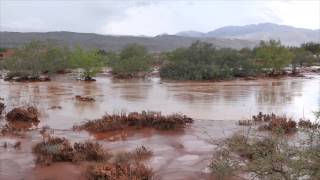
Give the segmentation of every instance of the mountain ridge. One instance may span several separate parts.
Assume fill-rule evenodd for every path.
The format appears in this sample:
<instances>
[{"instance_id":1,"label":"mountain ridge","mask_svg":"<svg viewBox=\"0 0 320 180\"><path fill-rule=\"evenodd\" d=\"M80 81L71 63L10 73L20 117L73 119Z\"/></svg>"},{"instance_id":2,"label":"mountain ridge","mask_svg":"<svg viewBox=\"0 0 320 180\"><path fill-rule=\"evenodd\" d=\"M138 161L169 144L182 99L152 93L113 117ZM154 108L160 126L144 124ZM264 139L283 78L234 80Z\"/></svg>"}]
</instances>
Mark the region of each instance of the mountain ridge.
<instances>
[{"instance_id":1,"label":"mountain ridge","mask_svg":"<svg viewBox=\"0 0 320 180\"><path fill-rule=\"evenodd\" d=\"M126 44L133 43L137 43L145 46L150 51L155 52L159 52L170 51L182 47L187 47L192 43L200 39L192 37L185 37L173 35L159 35L154 37L136 36L124 36L104 35L92 33L78 33L66 31L44 32L39 33L33 32L12 32L0 31L0 47L4 47L11 48L18 47L33 40L48 40L55 41L60 44L72 47L76 45L79 45L85 48L95 48L107 50L119 50L123 48ZM233 48L238 49L246 47L252 48L258 43L245 40L236 40L217 38L201 38L202 42L203 41L211 43L217 47L224 48Z\"/></svg>"},{"instance_id":2,"label":"mountain ridge","mask_svg":"<svg viewBox=\"0 0 320 180\"><path fill-rule=\"evenodd\" d=\"M258 24L252 24L241 26L225 26L205 33L196 31L183 31L176 34L176 35L181 36L187 37L208 38L210 37L232 39L243 39L251 41L269 40L272 39L281 40L283 44L297 46L303 43L311 41L320 42L320 29L312 30L313 29L299 28L295 27L286 25L282 25L271 23L262 23Z\"/></svg>"}]
</instances>

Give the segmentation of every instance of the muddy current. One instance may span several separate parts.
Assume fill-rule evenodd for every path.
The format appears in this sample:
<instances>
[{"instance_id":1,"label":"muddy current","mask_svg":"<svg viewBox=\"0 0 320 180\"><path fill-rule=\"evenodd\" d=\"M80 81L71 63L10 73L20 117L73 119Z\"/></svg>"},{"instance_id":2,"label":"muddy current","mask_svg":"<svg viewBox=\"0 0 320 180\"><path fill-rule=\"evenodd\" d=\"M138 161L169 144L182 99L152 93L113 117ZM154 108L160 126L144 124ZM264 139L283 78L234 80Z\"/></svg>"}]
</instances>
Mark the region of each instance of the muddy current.
<instances>
[{"instance_id":1,"label":"muddy current","mask_svg":"<svg viewBox=\"0 0 320 180\"><path fill-rule=\"evenodd\" d=\"M249 81L241 80L235 80L223 82L209 82L167 81L157 78L121 80L102 75L98 77L96 82L86 82L76 81L71 77L65 75L57 76L50 82L23 83L13 82L7 82L0 79L0 96L5 104L7 113L12 108L23 105L34 105L40 110L40 123L31 130L25 133L23 137L9 136L0 137L0 179L85 179L82 173L83 167L69 163L56 163L50 166L39 167L34 165L34 157L31 151L34 144L40 141L39 128L47 125L54 130L53 135L65 137L73 141L97 140L107 149L111 151L118 151L131 150L140 145L145 145L151 148L155 155L146 163L154 169L156 175L162 179L206 179L208 172L207 166L209 158L216 145L211 141L223 139L237 131L242 131L243 127L238 127L235 120L247 119L259 112L285 114L295 119L302 118L313 119L313 111L317 110L320 105L320 76L312 74L302 78L290 78L253 80ZM183 131L173 132L163 132L147 129L131 132L126 132L129 136L110 142L110 136L117 138L118 134L90 134L84 131L72 131L72 126L83 122L87 120L101 117L106 113L114 113L138 111L143 110L160 111L164 114L182 113L195 119L195 123ZM75 100L75 95L88 96L95 98L95 102L80 102ZM17 141L21 141L21 149L9 148ZM9 147L3 148L5 142Z\"/></svg>"}]
</instances>

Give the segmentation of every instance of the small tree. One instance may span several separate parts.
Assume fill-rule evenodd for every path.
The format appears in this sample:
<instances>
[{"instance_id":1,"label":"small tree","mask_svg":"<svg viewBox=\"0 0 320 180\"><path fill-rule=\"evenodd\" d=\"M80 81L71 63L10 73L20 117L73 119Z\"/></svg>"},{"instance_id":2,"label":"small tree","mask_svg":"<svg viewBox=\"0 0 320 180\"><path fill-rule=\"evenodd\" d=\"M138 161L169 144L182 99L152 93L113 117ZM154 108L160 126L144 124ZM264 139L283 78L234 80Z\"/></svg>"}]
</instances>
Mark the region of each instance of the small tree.
<instances>
[{"instance_id":1,"label":"small tree","mask_svg":"<svg viewBox=\"0 0 320 180\"><path fill-rule=\"evenodd\" d=\"M256 50L256 59L260 64L262 68L268 71L271 70L271 74L274 75L275 73L279 73L285 66L289 65L292 61L293 55L294 54L290 52L290 50L281 45L280 41L271 40L268 42L261 41L260 45Z\"/></svg>"},{"instance_id":2,"label":"small tree","mask_svg":"<svg viewBox=\"0 0 320 180\"><path fill-rule=\"evenodd\" d=\"M312 53L302 48L292 48L291 51L293 52L294 56L292 62L292 72L293 74L297 73L296 70L296 69L299 65L300 67L304 65L310 65L315 61L315 57L313 57Z\"/></svg>"},{"instance_id":3,"label":"small tree","mask_svg":"<svg viewBox=\"0 0 320 180\"><path fill-rule=\"evenodd\" d=\"M148 72L151 68L151 64L150 57L145 47L135 44L130 44L126 46L125 46L119 54L117 57L115 54L110 54L111 59L110 60L109 64L112 68L113 73L122 76L126 77L127 76L135 76L139 73L144 73Z\"/></svg>"},{"instance_id":4,"label":"small tree","mask_svg":"<svg viewBox=\"0 0 320 180\"><path fill-rule=\"evenodd\" d=\"M309 42L307 43L302 44L302 45L301 47L305 49L305 50L310 52L315 55L320 55L320 43Z\"/></svg>"},{"instance_id":5,"label":"small tree","mask_svg":"<svg viewBox=\"0 0 320 180\"><path fill-rule=\"evenodd\" d=\"M41 73L54 73L58 70L62 69L67 68L67 60L68 52L67 48L58 46L50 42L40 41L33 41L26 44L22 47L14 50L13 56L6 58L2 64L2 69L10 70L9 76L15 76L15 75L19 76L35 78L39 77Z\"/></svg>"},{"instance_id":6,"label":"small tree","mask_svg":"<svg viewBox=\"0 0 320 180\"><path fill-rule=\"evenodd\" d=\"M69 59L71 66L75 68L81 68L83 71L81 75L81 76L83 79L89 81L94 79L92 77L96 75L96 74L102 67L103 61L103 57L95 50L85 50L80 47L76 47L71 53Z\"/></svg>"}]
</instances>

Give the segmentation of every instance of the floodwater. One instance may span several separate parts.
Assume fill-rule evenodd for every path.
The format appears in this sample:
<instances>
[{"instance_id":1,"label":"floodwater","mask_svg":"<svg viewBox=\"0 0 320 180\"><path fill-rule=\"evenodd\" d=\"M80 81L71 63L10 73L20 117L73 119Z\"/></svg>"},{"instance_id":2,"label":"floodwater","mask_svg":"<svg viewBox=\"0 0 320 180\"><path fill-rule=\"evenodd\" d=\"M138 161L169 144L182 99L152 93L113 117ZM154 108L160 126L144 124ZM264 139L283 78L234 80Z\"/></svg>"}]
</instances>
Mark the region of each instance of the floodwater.
<instances>
[{"instance_id":1,"label":"floodwater","mask_svg":"<svg viewBox=\"0 0 320 180\"><path fill-rule=\"evenodd\" d=\"M66 137L72 141L83 141L87 139L96 139L111 151L130 150L140 145L146 145L154 151L154 156L147 162L161 179L206 179L208 159L215 146L211 141L221 139L241 129L234 120L246 119L259 112L285 114L296 119L305 118L314 119L312 112L320 108L320 75L310 74L303 78L292 78L254 80L250 81L240 80L235 80L224 82L187 82L163 81L158 78L121 80L104 75L100 75L95 82L84 82L76 81L65 75L59 75L50 82L24 83L0 81L0 97L4 99L7 113L12 108L23 105L35 105L40 111L40 122L37 127L49 126L55 130L53 135ZM72 126L90 119L98 118L107 113L129 112L143 110L160 111L164 114L177 113L183 113L195 119L195 123L190 127L186 128L184 132L165 133L152 130L139 131L132 134L126 139L110 142L107 137L88 134L84 132L75 132L71 130ZM35 167L31 150L33 145L41 140L38 129L29 130L23 137L0 137L0 179L71 179L81 179L82 175L80 169L84 167L64 163L46 167ZM89 96L95 98L96 102L80 102L75 99L75 95ZM21 149L17 150L9 147L17 141L22 141ZM8 148L1 147L5 141L9 144ZM51 109L52 106L61 106L61 109Z\"/></svg>"}]
</instances>

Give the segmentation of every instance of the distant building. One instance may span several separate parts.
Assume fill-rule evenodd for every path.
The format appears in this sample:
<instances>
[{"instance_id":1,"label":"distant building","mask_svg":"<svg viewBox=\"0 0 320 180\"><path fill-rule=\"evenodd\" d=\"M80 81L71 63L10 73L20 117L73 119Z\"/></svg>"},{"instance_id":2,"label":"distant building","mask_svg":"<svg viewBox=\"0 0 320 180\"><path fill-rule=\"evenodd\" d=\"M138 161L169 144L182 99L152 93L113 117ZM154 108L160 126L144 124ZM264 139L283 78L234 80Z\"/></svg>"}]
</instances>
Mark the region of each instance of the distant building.
<instances>
[{"instance_id":1,"label":"distant building","mask_svg":"<svg viewBox=\"0 0 320 180\"><path fill-rule=\"evenodd\" d=\"M8 57L12 56L14 54L14 50L12 49L7 49L4 51L0 52L0 60L1 60Z\"/></svg>"}]
</instances>

